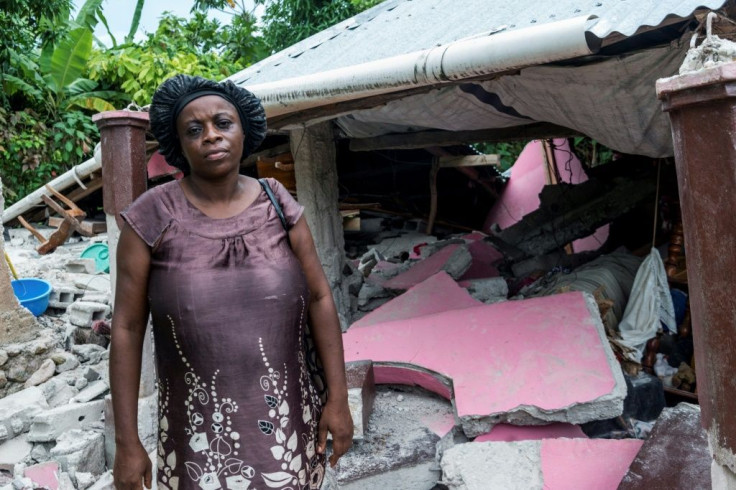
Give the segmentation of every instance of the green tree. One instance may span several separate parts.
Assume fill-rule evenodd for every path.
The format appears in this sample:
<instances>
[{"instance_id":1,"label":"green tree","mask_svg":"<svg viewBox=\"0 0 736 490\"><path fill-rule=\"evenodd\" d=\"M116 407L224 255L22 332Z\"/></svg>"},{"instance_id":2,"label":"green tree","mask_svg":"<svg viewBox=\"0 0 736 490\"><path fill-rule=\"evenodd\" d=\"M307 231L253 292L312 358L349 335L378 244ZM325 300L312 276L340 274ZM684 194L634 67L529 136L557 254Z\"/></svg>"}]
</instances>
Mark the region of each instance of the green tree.
<instances>
[{"instance_id":1,"label":"green tree","mask_svg":"<svg viewBox=\"0 0 736 490\"><path fill-rule=\"evenodd\" d=\"M167 78L178 73L184 73L216 79L222 79L241 69L243 65L225 56L225 43L230 41L227 26L221 25L217 20L209 19L203 12L195 12L190 19L181 18L165 11L155 32L148 34L146 39L138 43L129 43L109 49L97 49L93 51L88 64L88 73L89 78L100 83L106 90L118 91L124 94L124 104L134 102L142 106L149 103L156 88Z\"/></svg>"},{"instance_id":2,"label":"green tree","mask_svg":"<svg viewBox=\"0 0 736 490\"><path fill-rule=\"evenodd\" d=\"M267 49L267 54L277 52L381 2L381 0L255 0L255 4L265 6L265 13L262 19L262 39ZM253 13L247 10L242 0L195 0L192 11L204 11L214 9L233 14L233 30L237 32L238 39L252 38L256 31L253 27L255 23Z\"/></svg>"}]
</instances>

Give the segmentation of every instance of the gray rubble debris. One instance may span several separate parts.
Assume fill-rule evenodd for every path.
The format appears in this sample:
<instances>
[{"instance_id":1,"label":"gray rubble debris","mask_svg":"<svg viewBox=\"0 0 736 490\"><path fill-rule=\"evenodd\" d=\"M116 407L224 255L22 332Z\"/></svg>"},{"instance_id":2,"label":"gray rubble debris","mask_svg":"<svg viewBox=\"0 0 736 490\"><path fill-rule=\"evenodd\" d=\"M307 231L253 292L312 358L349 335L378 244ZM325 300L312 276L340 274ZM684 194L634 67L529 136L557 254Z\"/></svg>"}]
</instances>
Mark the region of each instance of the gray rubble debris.
<instances>
[{"instance_id":1,"label":"gray rubble debris","mask_svg":"<svg viewBox=\"0 0 736 490\"><path fill-rule=\"evenodd\" d=\"M28 440L32 442L49 442L54 441L65 432L74 429L87 429L90 424L101 420L104 415L104 399L85 403L74 403L65 405L40 413L34 418L27 436Z\"/></svg>"},{"instance_id":2,"label":"gray rubble debris","mask_svg":"<svg viewBox=\"0 0 736 490\"><path fill-rule=\"evenodd\" d=\"M86 472L99 475L106 471L105 462L104 437L102 433L73 429L62 434L57 440L57 445L51 449L51 457L59 463L63 471L71 473Z\"/></svg>"},{"instance_id":3,"label":"gray rubble debris","mask_svg":"<svg viewBox=\"0 0 736 490\"><path fill-rule=\"evenodd\" d=\"M27 388L40 385L50 379L55 373L56 365L52 359L46 359L41 365L37 371L32 374L30 378L26 381L24 386Z\"/></svg>"},{"instance_id":4,"label":"gray rubble debris","mask_svg":"<svg viewBox=\"0 0 736 490\"><path fill-rule=\"evenodd\" d=\"M352 450L342 457L337 468L337 478L340 490L385 490L389 488L400 488L404 490L425 490L431 488L440 476L438 471L430 471L434 467L435 445L441 438L428 427L452 421L452 406L447 400L419 388L378 385L374 408L363 439L355 441ZM400 403L397 397L400 393L404 398ZM397 481L403 482L400 487L395 486Z\"/></svg>"},{"instance_id":5,"label":"gray rubble debris","mask_svg":"<svg viewBox=\"0 0 736 490\"><path fill-rule=\"evenodd\" d=\"M0 426L4 431L0 430L6 434L6 439L11 439L17 435L28 430L34 417L41 412L50 409L42 390L37 387L32 387L0 399Z\"/></svg>"},{"instance_id":6,"label":"gray rubble debris","mask_svg":"<svg viewBox=\"0 0 736 490\"><path fill-rule=\"evenodd\" d=\"M83 274L69 274L69 276L74 283L74 286L85 291L92 290L100 292L110 293L111 289L111 283L108 275L103 275L99 274L95 275Z\"/></svg>"},{"instance_id":7,"label":"gray rubble debris","mask_svg":"<svg viewBox=\"0 0 736 490\"><path fill-rule=\"evenodd\" d=\"M94 484L96 480L96 476L90 473L84 472L76 472L74 476L76 483L76 488L80 490L86 490Z\"/></svg>"},{"instance_id":8,"label":"gray rubble debris","mask_svg":"<svg viewBox=\"0 0 736 490\"><path fill-rule=\"evenodd\" d=\"M442 474L442 483L450 489L475 490L501 489L508 490L542 490L543 480L540 450L540 441L521 441L519 442L497 442L469 443L457 445L444 452L441 462Z\"/></svg>"},{"instance_id":9,"label":"gray rubble debris","mask_svg":"<svg viewBox=\"0 0 736 490\"><path fill-rule=\"evenodd\" d=\"M110 470L100 476L98 480L94 484L87 489L89 490L114 490L113 481L112 471Z\"/></svg>"},{"instance_id":10,"label":"gray rubble debris","mask_svg":"<svg viewBox=\"0 0 736 490\"><path fill-rule=\"evenodd\" d=\"M102 380L98 380L89 384L86 388L78 393L71 401L77 403L83 403L91 401L98 398L102 398L109 390L108 383Z\"/></svg>"},{"instance_id":11,"label":"gray rubble debris","mask_svg":"<svg viewBox=\"0 0 736 490\"><path fill-rule=\"evenodd\" d=\"M80 364L79 359L74 354L67 352L59 352L54 354L51 358L56 365L55 369L57 373L61 373L73 370L77 368Z\"/></svg>"},{"instance_id":12,"label":"gray rubble debris","mask_svg":"<svg viewBox=\"0 0 736 490\"><path fill-rule=\"evenodd\" d=\"M497 302L506 300L508 295L508 286L504 278L500 277L494 277L496 278L491 278L471 280L469 285L467 287L469 294L475 299L487 304L495 303Z\"/></svg>"},{"instance_id":13,"label":"gray rubble debris","mask_svg":"<svg viewBox=\"0 0 736 490\"><path fill-rule=\"evenodd\" d=\"M67 271L74 273L95 274L96 270L96 263L94 259L81 258L68 261L65 266Z\"/></svg>"},{"instance_id":14,"label":"gray rubble debris","mask_svg":"<svg viewBox=\"0 0 736 490\"><path fill-rule=\"evenodd\" d=\"M59 376L58 376L51 379L42 385L40 385L48 404L52 408L67 404L79 392L63 379Z\"/></svg>"},{"instance_id":15,"label":"gray rubble debris","mask_svg":"<svg viewBox=\"0 0 736 490\"><path fill-rule=\"evenodd\" d=\"M106 359L108 355L106 349L100 345L92 344L79 344L72 347L72 352L84 363L95 364L99 363L102 359Z\"/></svg>"},{"instance_id":16,"label":"gray rubble debris","mask_svg":"<svg viewBox=\"0 0 736 490\"><path fill-rule=\"evenodd\" d=\"M30 456L33 446L23 435L20 436L0 444L0 469L7 471L12 471L16 464L23 462L26 458Z\"/></svg>"}]
</instances>

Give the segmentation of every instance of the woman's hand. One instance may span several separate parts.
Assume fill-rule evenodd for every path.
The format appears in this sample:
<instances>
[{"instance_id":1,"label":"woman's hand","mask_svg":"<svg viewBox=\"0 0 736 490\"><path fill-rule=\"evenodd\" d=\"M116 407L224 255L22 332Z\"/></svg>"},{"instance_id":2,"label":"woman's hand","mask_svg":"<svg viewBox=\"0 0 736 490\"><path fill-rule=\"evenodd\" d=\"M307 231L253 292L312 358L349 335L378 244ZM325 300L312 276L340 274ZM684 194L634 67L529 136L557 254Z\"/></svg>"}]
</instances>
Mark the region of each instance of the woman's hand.
<instances>
[{"instance_id":1,"label":"woman's hand","mask_svg":"<svg viewBox=\"0 0 736 490\"><path fill-rule=\"evenodd\" d=\"M333 444L333 450L329 460L331 466L334 467L338 461L350 448L353 442L353 423L348 404L347 399L337 400L333 400L329 398L323 410L319 426L319 430L317 452L321 454L325 453L326 447L327 435L328 431L332 434Z\"/></svg>"},{"instance_id":2,"label":"woman's hand","mask_svg":"<svg viewBox=\"0 0 736 490\"><path fill-rule=\"evenodd\" d=\"M116 450L113 473L115 489L120 490L143 490L142 483L147 488L152 488L152 465L148 455L140 442L129 447L118 444Z\"/></svg>"}]
</instances>

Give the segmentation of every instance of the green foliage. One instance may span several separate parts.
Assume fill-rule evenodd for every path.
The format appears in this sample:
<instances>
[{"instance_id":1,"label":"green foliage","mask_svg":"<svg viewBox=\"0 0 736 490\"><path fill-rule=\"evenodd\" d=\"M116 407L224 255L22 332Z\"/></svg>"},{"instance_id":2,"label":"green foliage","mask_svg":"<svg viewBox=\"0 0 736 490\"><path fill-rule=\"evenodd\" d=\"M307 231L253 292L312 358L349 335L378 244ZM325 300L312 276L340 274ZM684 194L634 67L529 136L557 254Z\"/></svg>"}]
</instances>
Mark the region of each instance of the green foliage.
<instances>
[{"instance_id":1,"label":"green foliage","mask_svg":"<svg viewBox=\"0 0 736 490\"><path fill-rule=\"evenodd\" d=\"M68 111L62 114L61 118L50 126L43 122L38 114L29 109L21 111L9 111L0 107L0 175L2 175L4 197L10 204L92 155L92 142L98 139L97 129L88 116L78 111Z\"/></svg>"},{"instance_id":2,"label":"green foliage","mask_svg":"<svg viewBox=\"0 0 736 490\"><path fill-rule=\"evenodd\" d=\"M222 79L243 67L228 59L218 51L222 45L223 39L229 39L217 20L208 19L205 14L195 13L191 19L184 19L169 13L164 13L156 30L141 44L129 44L110 49L98 49L93 51L88 63L88 75L90 79L99 82L105 90L119 92L125 95L118 99L124 105L132 101L140 105L149 104L155 89L167 78L179 73L185 73L215 79Z\"/></svg>"},{"instance_id":3,"label":"green foliage","mask_svg":"<svg viewBox=\"0 0 736 490\"><path fill-rule=\"evenodd\" d=\"M607 147L590 138L581 136L581 137L570 138L573 151L583 163L585 165L592 168L613 161L614 155L614 151Z\"/></svg>"},{"instance_id":4,"label":"green foliage","mask_svg":"<svg viewBox=\"0 0 736 490\"><path fill-rule=\"evenodd\" d=\"M514 141L510 142L504 142L492 143L482 142L471 145L479 152L483 154L496 154L500 156L501 163L498 169L502 172L508 170L516 161L526 145L529 141Z\"/></svg>"}]
</instances>

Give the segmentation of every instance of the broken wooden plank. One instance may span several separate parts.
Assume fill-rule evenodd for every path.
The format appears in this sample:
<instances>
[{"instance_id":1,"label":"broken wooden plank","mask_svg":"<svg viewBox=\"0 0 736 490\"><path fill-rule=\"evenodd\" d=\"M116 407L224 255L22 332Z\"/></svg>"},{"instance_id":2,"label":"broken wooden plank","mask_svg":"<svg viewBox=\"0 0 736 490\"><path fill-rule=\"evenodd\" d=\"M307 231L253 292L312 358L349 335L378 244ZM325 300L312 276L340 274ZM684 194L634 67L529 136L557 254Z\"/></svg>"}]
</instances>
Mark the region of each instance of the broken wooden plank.
<instances>
[{"instance_id":1,"label":"broken wooden plank","mask_svg":"<svg viewBox=\"0 0 736 490\"><path fill-rule=\"evenodd\" d=\"M461 131L449 131L433 130L410 133L390 134L368 138L355 138L350 140L350 151L368 151L394 149L412 149L442 146L449 146L483 142L515 141L573 136L581 134L577 131L560 126L547 123L536 123L530 125L507 128L496 129Z\"/></svg>"},{"instance_id":2,"label":"broken wooden plank","mask_svg":"<svg viewBox=\"0 0 736 490\"><path fill-rule=\"evenodd\" d=\"M107 228L105 221L91 220L84 220L79 223L79 227L85 231L85 233L89 234L90 236L106 232ZM64 218L56 216L50 216L48 219L48 226L53 227L59 227Z\"/></svg>"},{"instance_id":3,"label":"broken wooden plank","mask_svg":"<svg viewBox=\"0 0 736 490\"><path fill-rule=\"evenodd\" d=\"M439 164L440 168L454 168L463 167L486 166L496 166L500 165L500 155L491 154L487 155L474 155L452 156L439 157Z\"/></svg>"}]
</instances>

